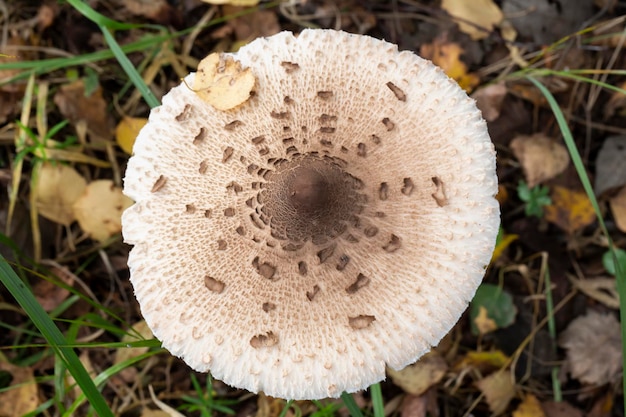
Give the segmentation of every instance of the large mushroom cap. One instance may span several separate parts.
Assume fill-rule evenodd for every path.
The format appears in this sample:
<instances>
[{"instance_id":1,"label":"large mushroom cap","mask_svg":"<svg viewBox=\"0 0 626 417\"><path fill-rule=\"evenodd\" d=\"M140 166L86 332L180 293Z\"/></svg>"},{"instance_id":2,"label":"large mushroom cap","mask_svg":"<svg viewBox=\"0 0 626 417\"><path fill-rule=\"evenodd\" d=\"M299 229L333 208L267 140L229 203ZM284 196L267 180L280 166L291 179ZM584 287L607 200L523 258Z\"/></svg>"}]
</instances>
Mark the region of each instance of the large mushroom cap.
<instances>
[{"instance_id":1,"label":"large mushroom cap","mask_svg":"<svg viewBox=\"0 0 626 417\"><path fill-rule=\"evenodd\" d=\"M316 399L361 389L384 378L386 364L396 370L413 362L439 342L461 316L481 280L492 253L499 222L495 154L485 124L473 101L435 65L384 41L330 30L304 30L297 38L286 32L250 43L233 56L245 68L250 68L256 80L252 97L232 110L216 110L192 90L194 74L164 97L162 106L152 111L149 122L138 137L126 172L125 193L137 203L122 215L125 241L133 245L129 260L131 279L145 319L165 347L198 371L208 371L230 385L287 399Z\"/></svg>"}]
</instances>

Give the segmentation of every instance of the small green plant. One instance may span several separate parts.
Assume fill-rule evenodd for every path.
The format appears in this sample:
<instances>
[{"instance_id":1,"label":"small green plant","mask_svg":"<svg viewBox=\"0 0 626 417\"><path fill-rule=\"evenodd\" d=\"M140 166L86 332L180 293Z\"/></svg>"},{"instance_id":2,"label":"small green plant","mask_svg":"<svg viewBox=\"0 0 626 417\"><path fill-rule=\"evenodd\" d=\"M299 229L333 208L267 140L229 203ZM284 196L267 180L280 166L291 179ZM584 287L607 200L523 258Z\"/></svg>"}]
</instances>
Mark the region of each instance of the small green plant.
<instances>
[{"instance_id":1,"label":"small green plant","mask_svg":"<svg viewBox=\"0 0 626 417\"><path fill-rule=\"evenodd\" d=\"M213 388L213 381L211 375L207 373L206 388L202 388L195 375L191 374L191 381L198 397L187 396L187 395L180 397L185 403L177 408L188 413L199 412L202 417L212 417L216 411L217 412L230 415L234 415L235 411L228 406L239 403L235 400L223 399L215 398L215 392Z\"/></svg>"},{"instance_id":2,"label":"small green plant","mask_svg":"<svg viewBox=\"0 0 626 417\"><path fill-rule=\"evenodd\" d=\"M623 271L626 270L626 251L619 248L615 250L614 257L611 251L605 252L602 258L603 265L605 269L608 273L612 275L616 275L617 267L616 269L615 260L616 260L619 266L619 269Z\"/></svg>"},{"instance_id":3,"label":"small green plant","mask_svg":"<svg viewBox=\"0 0 626 417\"><path fill-rule=\"evenodd\" d=\"M551 200L549 196L549 188L546 186L539 185L529 188L527 183L523 180L519 182L517 189L518 196L525 204L525 212L526 216L535 216L539 218L543 217L543 207L551 204Z\"/></svg>"}]
</instances>

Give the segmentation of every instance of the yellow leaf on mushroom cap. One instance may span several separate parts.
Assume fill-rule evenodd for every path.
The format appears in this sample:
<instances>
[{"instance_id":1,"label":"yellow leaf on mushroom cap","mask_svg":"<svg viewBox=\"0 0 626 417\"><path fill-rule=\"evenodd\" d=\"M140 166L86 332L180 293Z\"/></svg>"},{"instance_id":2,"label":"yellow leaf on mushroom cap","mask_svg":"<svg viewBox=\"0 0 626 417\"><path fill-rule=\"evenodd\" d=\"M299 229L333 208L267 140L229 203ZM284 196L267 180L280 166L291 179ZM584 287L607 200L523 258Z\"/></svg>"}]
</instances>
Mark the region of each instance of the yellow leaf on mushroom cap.
<instances>
[{"instance_id":1,"label":"yellow leaf on mushroom cap","mask_svg":"<svg viewBox=\"0 0 626 417\"><path fill-rule=\"evenodd\" d=\"M255 84L255 80L254 76L249 68L243 69L241 63L233 59L233 57L223 53L212 53L199 63L196 75L194 79L192 88L200 98L219 110L230 110L240 105L249 99L252 90Z\"/></svg>"}]
</instances>

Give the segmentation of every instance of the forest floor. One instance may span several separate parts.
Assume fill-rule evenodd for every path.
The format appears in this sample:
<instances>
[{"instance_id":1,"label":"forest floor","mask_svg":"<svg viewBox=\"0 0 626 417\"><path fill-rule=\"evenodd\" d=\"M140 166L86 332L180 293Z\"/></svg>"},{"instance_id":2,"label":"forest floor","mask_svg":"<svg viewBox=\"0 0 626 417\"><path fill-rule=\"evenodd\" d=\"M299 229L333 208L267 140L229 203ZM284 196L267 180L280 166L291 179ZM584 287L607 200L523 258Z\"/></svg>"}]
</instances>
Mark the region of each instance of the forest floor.
<instances>
[{"instance_id":1,"label":"forest floor","mask_svg":"<svg viewBox=\"0 0 626 417\"><path fill-rule=\"evenodd\" d=\"M415 417L430 416L603 417L624 415L619 285L626 262L626 217L626 3L615 0L388 0L339 0L239 1L251 6L196 0L130 0L48 1L14 0L0 2L0 180L7 192L0 195L0 252L59 330L86 371L92 374L113 416L233 415L258 417L356 415L355 403L364 415ZM151 107L137 87L144 82L157 101L213 51L234 51L256 38L287 30L296 33L307 27L338 29L383 39L435 62L478 102L497 152L501 232L484 281L466 314L436 349L416 364L389 374L376 396L366 390L341 399L288 402L235 389L190 368L161 348L144 323L129 280L127 260L130 247L121 240L120 211L132 203L122 193L124 172L136 134L146 122ZM43 336L33 308L17 302L5 276L0 291L0 416L93 414L66 361L60 360L58 345ZM132 81L116 56L117 45L143 79Z\"/></svg>"}]
</instances>

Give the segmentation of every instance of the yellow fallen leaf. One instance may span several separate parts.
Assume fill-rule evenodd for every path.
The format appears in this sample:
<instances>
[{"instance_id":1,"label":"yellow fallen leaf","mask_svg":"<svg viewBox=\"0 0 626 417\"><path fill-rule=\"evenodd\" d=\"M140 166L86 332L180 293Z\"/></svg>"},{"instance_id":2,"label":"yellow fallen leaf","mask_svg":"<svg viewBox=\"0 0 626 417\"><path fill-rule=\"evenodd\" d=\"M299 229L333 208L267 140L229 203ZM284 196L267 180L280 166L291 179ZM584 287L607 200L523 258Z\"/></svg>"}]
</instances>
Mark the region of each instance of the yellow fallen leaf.
<instances>
[{"instance_id":1,"label":"yellow fallen leaf","mask_svg":"<svg viewBox=\"0 0 626 417\"><path fill-rule=\"evenodd\" d=\"M32 412L39 406L38 393L38 386L35 380L33 368L27 367L20 367L4 361L0 361L0 371L7 374L11 378L6 390L0 393L0 416L5 417L19 417Z\"/></svg>"},{"instance_id":2,"label":"yellow fallen leaf","mask_svg":"<svg viewBox=\"0 0 626 417\"><path fill-rule=\"evenodd\" d=\"M55 164L47 162L42 165L35 190L36 194L35 199L39 214L46 218L55 222L66 226L72 223L75 219L73 205L83 193L86 187L86 181L77 171L70 167L59 163Z\"/></svg>"},{"instance_id":3,"label":"yellow fallen leaf","mask_svg":"<svg viewBox=\"0 0 626 417\"><path fill-rule=\"evenodd\" d=\"M565 146L540 133L531 136L521 135L514 138L511 142L510 146L515 156L519 161L523 169L528 187L531 188L543 182L553 178L564 171L569 164L570 160L569 154Z\"/></svg>"},{"instance_id":4,"label":"yellow fallen leaf","mask_svg":"<svg viewBox=\"0 0 626 417\"><path fill-rule=\"evenodd\" d=\"M387 373L396 385L403 389L407 393L415 395L420 395L427 391L432 386L438 383L444 376L448 368L448 366L444 359L435 351L431 351L425 355L417 362L398 371L388 368Z\"/></svg>"},{"instance_id":5,"label":"yellow fallen leaf","mask_svg":"<svg viewBox=\"0 0 626 417\"><path fill-rule=\"evenodd\" d=\"M498 371L476 382L476 384L479 389L484 395L489 408L495 416L504 412L515 395L515 387L511 375L509 371L504 370L502 371Z\"/></svg>"},{"instance_id":6,"label":"yellow fallen leaf","mask_svg":"<svg viewBox=\"0 0 626 417\"><path fill-rule=\"evenodd\" d=\"M86 188L84 194L74 203L74 213L82 229L90 235L94 240L103 241L121 231L121 215L124 210L132 205L134 202L122 194L121 188L115 186L111 180L97 180L89 184Z\"/></svg>"},{"instance_id":7,"label":"yellow fallen leaf","mask_svg":"<svg viewBox=\"0 0 626 417\"><path fill-rule=\"evenodd\" d=\"M474 321L480 334L483 335L491 332L497 330L498 326L494 320L488 317L488 310L483 306L479 306L479 312Z\"/></svg>"},{"instance_id":8,"label":"yellow fallen leaf","mask_svg":"<svg viewBox=\"0 0 626 417\"><path fill-rule=\"evenodd\" d=\"M204 2L215 5L224 5L226 4L234 6L240 6L249 7L256 6L259 2L259 0L200 0Z\"/></svg>"},{"instance_id":9,"label":"yellow fallen leaf","mask_svg":"<svg viewBox=\"0 0 626 417\"><path fill-rule=\"evenodd\" d=\"M545 207L545 219L571 234L595 221L596 215L592 205L585 192L573 190L559 186L554 186L551 193L552 204Z\"/></svg>"},{"instance_id":10,"label":"yellow fallen leaf","mask_svg":"<svg viewBox=\"0 0 626 417\"><path fill-rule=\"evenodd\" d=\"M200 98L214 107L219 110L230 110L240 105L249 99L256 80L250 68L243 69L241 63L235 60L233 57L223 53L212 53L202 60L199 64L194 80L192 88Z\"/></svg>"},{"instance_id":11,"label":"yellow fallen leaf","mask_svg":"<svg viewBox=\"0 0 626 417\"><path fill-rule=\"evenodd\" d=\"M458 18L457 22L461 31L467 34L474 40L478 40L486 38L503 19L503 14L499 7L491 0L474 0L470 1L464 0L442 0L441 8L445 10L452 16Z\"/></svg>"},{"instance_id":12,"label":"yellow fallen leaf","mask_svg":"<svg viewBox=\"0 0 626 417\"><path fill-rule=\"evenodd\" d=\"M522 401L517 408L512 414L513 417L547 417L542 409L541 405L537 398L533 394L529 394L524 397Z\"/></svg>"},{"instance_id":13,"label":"yellow fallen leaf","mask_svg":"<svg viewBox=\"0 0 626 417\"><path fill-rule=\"evenodd\" d=\"M425 58L429 59L436 65L442 68L447 75L458 83L461 88L468 92L472 90L479 84L480 80L476 74L467 72L467 65L460 60L463 50L458 44L440 39L436 39L432 44L424 44L420 49L420 54Z\"/></svg>"},{"instance_id":14,"label":"yellow fallen leaf","mask_svg":"<svg viewBox=\"0 0 626 417\"><path fill-rule=\"evenodd\" d=\"M486 372L491 370L503 368L509 360L509 357L499 350L495 350L493 351L480 351L482 352L472 351L468 352L465 356L459 363L455 365L454 369L458 371L468 367L478 368L482 372Z\"/></svg>"},{"instance_id":15,"label":"yellow fallen leaf","mask_svg":"<svg viewBox=\"0 0 626 417\"><path fill-rule=\"evenodd\" d=\"M498 259L507 247L513 242L519 238L519 236L515 234L504 234L500 240L497 244L492 255L492 262Z\"/></svg>"},{"instance_id":16,"label":"yellow fallen leaf","mask_svg":"<svg viewBox=\"0 0 626 417\"><path fill-rule=\"evenodd\" d=\"M144 118L123 117L117 125L115 133L116 141L123 151L130 155L132 152L133 145L140 130L144 127L148 120Z\"/></svg>"}]
</instances>

